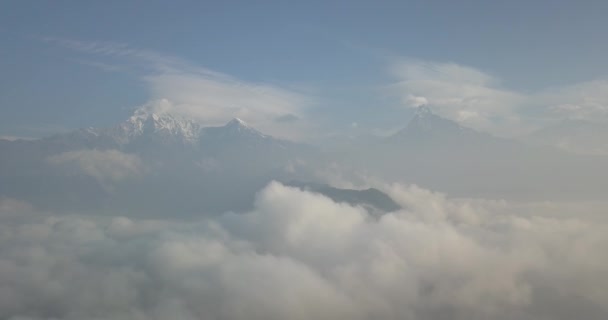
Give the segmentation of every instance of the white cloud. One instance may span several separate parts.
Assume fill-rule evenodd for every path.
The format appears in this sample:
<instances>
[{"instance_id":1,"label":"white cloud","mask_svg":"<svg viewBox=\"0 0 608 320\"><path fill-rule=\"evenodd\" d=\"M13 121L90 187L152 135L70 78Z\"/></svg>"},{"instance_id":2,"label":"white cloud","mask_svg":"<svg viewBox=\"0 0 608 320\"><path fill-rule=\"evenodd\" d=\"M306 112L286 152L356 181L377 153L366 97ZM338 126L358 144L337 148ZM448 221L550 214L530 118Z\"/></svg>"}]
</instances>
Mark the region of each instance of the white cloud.
<instances>
[{"instance_id":1,"label":"white cloud","mask_svg":"<svg viewBox=\"0 0 608 320\"><path fill-rule=\"evenodd\" d=\"M134 48L126 44L109 42L90 42L56 38L44 38L45 41L67 47L71 49L111 60L91 63L88 59L86 64L101 68L103 71L134 70L141 78L150 91L150 100L143 107L158 112L166 112L181 116L192 118L206 125L221 125L238 116L266 133L299 140L306 131L310 132L310 125L301 120L296 123L282 123L274 120L287 114L304 120L306 109L314 105L314 99L292 88L272 84L244 81L223 73L213 71L182 59L152 51Z\"/></svg>"},{"instance_id":2,"label":"white cloud","mask_svg":"<svg viewBox=\"0 0 608 320\"><path fill-rule=\"evenodd\" d=\"M595 80L557 88L550 88L537 93L534 98L544 102L555 117L559 118L593 120L591 121L608 120L608 81L604 80Z\"/></svg>"},{"instance_id":3,"label":"white cloud","mask_svg":"<svg viewBox=\"0 0 608 320\"><path fill-rule=\"evenodd\" d=\"M473 128L505 136L512 136L521 134L545 125L548 122L566 118L593 120L608 120L608 82L602 80L592 81L566 86L550 88L531 93L519 92L502 87L499 78L472 67L449 63L432 62L412 59L405 59L392 64L389 71L398 81L389 87L391 91L401 97L403 106L414 107L427 103L439 114ZM532 118L529 114L536 114Z\"/></svg>"},{"instance_id":4,"label":"white cloud","mask_svg":"<svg viewBox=\"0 0 608 320\"><path fill-rule=\"evenodd\" d=\"M234 117L242 118L266 133L294 139L301 139L319 131L318 124L307 121L307 111L316 104L317 99L292 87L281 85L245 81L200 66L180 58L134 47L123 43L86 41L47 37L44 41L99 57L101 61L93 61L89 58L76 61L107 71L132 72L140 76L150 92L150 100L143 107L193 118L205 124L214 125L222 124ZM391 64L388 71L397 81L388 87L390 92L400 98L403 105L409 107L428 105L441 115L473 128L503 136L519 136L562 119L581 119L608 122L608 81L601 79L559 87L548 88L534 92L520 92L503 87L499 77L473 67L458 64L410 59L400 59ZM288 114L303 121L275 121ZM159 107L159 101L167 101L167 107Z\"/></svg>"},{"instance_id":5,"label":"white cloud","mask_svg":"<svg viewBox=\"0 0 608 320\"><path fill-rule=\"evenodd\" d=\"M182 69L190 64L184 60L179 58L161 54L156 52L132 47L125 43L121 43L102 41L83 41L63 38L49 37L45 37L40 40L45 42L62 46L77 51L102 57L108 57L116 59L97 67L105 70L109 67L113 68L117 65L127 65L133 68L140 68L149 71L170 71ZM192 72L205 69L192 67Z\"/></svg>"},{"instance_id":6,"label":"white cloud","mask_svg":"<svg viewBox=\"0 0 608 320\"><path fill-rule=\"evenodd\" d=\"M176 72L146 76L145 80L149 85L153 95L153 99L168 99L171 103L168 110L162 110L192 118L204 124L215 125L223 124L234 117L239 117L254 125L265 127L276 125L275 119L286 114L300 115L309 102L304 96L291 91L270 85L246 83L227 76L203 73L193 74L185 72L181 73Z\"/></svg>"},{"instance_id":7,"label":"white cloud","mask_svg":"<svg viewBox=\"0 0 608 320\"><path fill-rule=\"evenodd\" d=\"M429 100L424 97L420 96L408 95L406 99L407 101L407 105L415 107L419 107L421 106L428 105L429 102L427 101Z\"/></svg>"},{"instance_id":8,"label":"white cloud","mask_svg":"<svg viewBox=\"0 0 608 320\"><path fill-rule=\"evenodd\" d=\"M466 125L477 129L499 133L509 132L521 125L521 120L517 114L517 109L524 97L520 94L499 88L497 79L476 69L451 63L437 63L414 60L407 60L394 64L391 68L391 74L399 80L390 87L394 92L402 96L403 104L412 107L428 104L441 115L460 122ZM494 119L500 119L500 126Z\"/></svg>"},{"instance_id":9,"label":"white cloud","mask_svg":"<svg viewBox=\"0 0 608 320\"><path fill-rule=\"evenodd\" d=\"M572 314L585 319L604 319L608 313L608 282L604 279L608 257L604 249L608 242L608 231L605 216L588 214L585 206L571 207L549 204L521 205L498 201L454 199L416 187L394 185L385 187L406 209L376 219L369 217L364 209L336 203L322 196L272 183L258 194L254 211L243 214L229 214L196 222L135 220L123 217L40 216L30 221L19 221L0 215L0 317L10 319L100 319L404 319L570 319Z\"/></svg>"},{"instance_id":10,"label":"white cloud","mask_svg":"<svg viewBox=\"0 0 608 320\"><path fill-rule=\"evenodd\" d=\"M35 138L27 137L13 136L1 135L0 138L0 140L6 140L11 141L24 140L26 141L35 140Z\"/></svg>"}]
</instances>

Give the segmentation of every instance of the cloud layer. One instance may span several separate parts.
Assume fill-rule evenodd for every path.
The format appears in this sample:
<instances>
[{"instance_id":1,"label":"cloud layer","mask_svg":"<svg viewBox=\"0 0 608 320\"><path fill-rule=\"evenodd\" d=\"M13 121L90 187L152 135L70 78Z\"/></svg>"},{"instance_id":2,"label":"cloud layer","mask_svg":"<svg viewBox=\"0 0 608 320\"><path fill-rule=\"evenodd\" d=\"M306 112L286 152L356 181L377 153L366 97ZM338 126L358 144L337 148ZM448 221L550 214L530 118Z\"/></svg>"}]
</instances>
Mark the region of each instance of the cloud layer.
<instances>
[{"instance_id":1,"label":"cloud layer","mask_svg":"<svg viewBox=\"0 0 608 320\"><path fill-rule=\"evenodd\" d=\"M413 186L387 185L386 190L406 209L377 218L369 217L364 209L334 202L323 196L272 183L259 193L254 210L244 214L228 214L199 222L138 220L120 217L59 216L33 212L30 207L13 200L3 199L0 208L0 317L6 319L420 319L572 319L605 319L608 314L608 283L605 278L608 256L603 249L608 243L606 219L577 207L581 212L558 212L567 207L548 204L531 206L481 200L457 200Z\"/></svg>"}]
</instances>

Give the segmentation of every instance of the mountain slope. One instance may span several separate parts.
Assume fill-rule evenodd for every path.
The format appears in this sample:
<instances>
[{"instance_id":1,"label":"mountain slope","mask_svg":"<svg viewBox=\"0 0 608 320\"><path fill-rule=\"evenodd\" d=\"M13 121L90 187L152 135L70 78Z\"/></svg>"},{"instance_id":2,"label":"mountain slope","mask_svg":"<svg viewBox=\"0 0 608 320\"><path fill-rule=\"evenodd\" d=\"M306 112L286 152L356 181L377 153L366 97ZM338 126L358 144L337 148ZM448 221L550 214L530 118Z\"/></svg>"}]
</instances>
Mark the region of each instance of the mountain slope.
<instances>
[{"instance_id":1,"label":"mountain slope","mask_svg":"<svg viewBox=\"0 0 608 320\"><path fill-rule=\"evenodd\" d=\"M419 106L406 127L396 133L392 137L393 139L402 138L409 138L413 137L417 138L434 137L445 135L453 135L474 134L474 130L463 127L457 123L434 114L428 106Z\"/></svg>"},{"instance_id":2,"label":"mountain slope","mask_svg":"<svg viewBox=\"0 0 608 320\"><path fill-rule=\"evenodd\" d=\"M457 144L463 147L473 144L504 144L510 142L505 139L498 138L486 133L477 131L473 129L463 126L451 120L442 117L432 112L428 106L420 106L408 123L406 127L389 137L387 141L391 143L402 144L422 144L427 145L431 144L444 145L450 145Z\"/></svg>"},{"instance_id":3,"label":"mountain slope","mask_svg":"<svg viewBox=\"0 0 608 320\"><path fill-rule=\"evenodd\" d=\"M367 175L379 177L387 181L415 183L434 190L440 190L458 196L500 198L556 198L570 197L580 199L596 198L600 196L599 190L608 190L607 158L572 155L550 147L530 146L517 141L497 137L462 126L457 123L434 114L427 106L419 108L406 127L395 134L373 145L355 147L343 156L343 162L349 164L349 170L353 172L363 172Z\"/></svg>"},{"instance_id":4,"label":"mountain slope","mask_svg":"<svg viewBox=\"0 0 608 320\"><path fill-rule=\"evenodd\" d=\"M204 127L192 121L163 114L137 112L127 120L111 128L88 128L33 141L0 141L0 179L6 183L0 185L0 195L24 200L43 207L65 210L107 210L126 208L132 212L149 213L172 210L178 205L183 212L222 212L228 210L243 210L251 204L256 191L274 178L294 179L293 163L307 163L307 158L315 152L307 146L275 138L261 133L239 119L233 119L224 126Z\"/></svg>"},{"instance_id":5,"label":"mountain slope","mask_svg":"<svg viewBox=\"0 0 608 320\"><path fill-rule=\"evenodd\" d=\"M0 141L0 195L26 201L51 210L105 211L124 210L131 214L151 215L168 212L201 213L214 213L245 210L251 207L257 191L272 180L287 181L325 181L325 175L342 175L348 179L380 179L386 182L413 183L457 196L499 198L596 199L604 197L608 186L608 158L567 154L551 148L529 146L470 129L432 113L428 107L420 108L404 129L391 137L375 140L357 141L338 151L322 154L312 147L272 137L258 131L239 119L234 119L222 126L204 127L194 122L164 114L136 113L124 122L109 128L88 128L33 141ZM386 202L373 189L360 194L355 192L316 186L309 187L348 203L368 199L371 204Z\"/></svg>"}]
</instances>

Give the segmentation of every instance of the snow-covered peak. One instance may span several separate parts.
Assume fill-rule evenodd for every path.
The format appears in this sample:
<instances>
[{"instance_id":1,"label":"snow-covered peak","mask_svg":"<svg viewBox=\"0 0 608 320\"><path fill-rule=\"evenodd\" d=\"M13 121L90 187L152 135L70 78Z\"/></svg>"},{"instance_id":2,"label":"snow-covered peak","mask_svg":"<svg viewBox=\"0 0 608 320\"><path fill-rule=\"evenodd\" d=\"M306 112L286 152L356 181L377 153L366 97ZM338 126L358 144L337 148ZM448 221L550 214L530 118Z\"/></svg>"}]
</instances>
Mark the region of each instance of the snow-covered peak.
<instances>
[{"instance_id":1,"label":"snow-covered peak","mask_svg":"<svg viewBox=\"0 0 608 320\"><path fill-rule=\"evenodd\" d=\"M244 121L240 119L235 117L227 123L222 127L223 131L231 135L237 134L240 135L257 136L262 138L266 136L255 129L251 127Z\"/></svg>"},{"instance_id":2,"label":"snow-covered peak","mask_svg":"<svg viewBox=\"0 0 608 320\"><path fill-rule=\"evenodd\" d=\"M110 129L110 134L122 143L129 143L132 139L140 137L149 137L158 138L169 141L173 141L192 142L198 139L201 129L200 125L193 121L176 117L168 113L157 113L141 108L136 110L131 117L122 123L115 127Z\"/></svg>"},{"instance_id":3,"label":"snow-covered peak","mask_svg":"<svg viewBox=\"0 0 608 320\"><path fill-rule=\"evenodd\" d=\"M463 127L456 122L442 117L432 112L432 111L428 106L425 105L418 107L414 115L405 128L395 134L394 137L398 139L405 137L413 138L414 137L428 137L432 136L439 137L450 137L459 136L463 134L473 134L473 130Z\"/></svg>"},{"instance_id":4,"label":"snow-covered peak","mask_svg":"<svg viewBox=\"0 0 608 320\"><path fill-rule=\"evenodd\" d=\"M409 123L408 128L415 131L429 131L434 129L438 129L442 127L453 127L458 125L455 122L445 119L433 113L429 107L425 105L421 105L423 106L418 107L413 117Z\"/></svg>"},{"instance_id":5,"label":"snow-covered peak","mask_svg":"<svg viewBox=\"0 0 608 320\"><path fill-rule=\"evenodd\" d=\"M254 141L274 141L275 139L262 133L250 126L244 121L238 118L234 118L223 126L211 127L203 126L201 123L165 112L157 112L143 107L134 111L132 115L124 121L112 127L106 128L92 128L80 129L70 133L59 135L52 139L71 141L84 141L91 145L102 140L104 145L121 146L156 143L167 145L190 145L199 147L203 143L208 144L212 141L221 144L225 143L229 144L238 141L246 141L250 143Z\"/></svg>"},{"instance_id":6,"label":"snow-covered peak","mask_svg":"<svg viewBox=\"0 0 608 320\"><path fill-rule=\"evenodd\" d=\"M249 128L249 127L246 122L240 119L235 117L226 124L225 127L244 128Z\"/></svg>"},{"instance_id":7,"label":"snow-covered peak","mask_svg":"<svg viewBox=\"0 0 608 320\"><path fill-rule=\"evenodd\" d=\"M146 119L155 113L149 108L143 107L141 107L133 111L133 113L129 119L130 121L134 121L144 119Z\"/></svg>"}]
</instances>

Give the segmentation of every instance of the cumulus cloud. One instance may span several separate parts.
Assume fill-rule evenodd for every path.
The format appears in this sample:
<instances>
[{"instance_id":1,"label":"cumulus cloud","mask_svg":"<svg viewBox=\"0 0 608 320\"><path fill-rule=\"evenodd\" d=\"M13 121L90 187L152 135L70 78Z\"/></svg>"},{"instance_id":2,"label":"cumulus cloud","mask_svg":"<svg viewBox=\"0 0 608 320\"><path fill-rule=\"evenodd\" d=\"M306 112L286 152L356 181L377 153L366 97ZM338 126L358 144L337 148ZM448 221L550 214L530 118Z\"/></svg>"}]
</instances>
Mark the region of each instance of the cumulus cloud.
<instances>
[{"instance_id":1,"label":"cumulus cloud","mask_svg":"<svg viewBox=\"0 0 608 320\"><path fill-rule=\"evenodd\" d=\"M608 283L604 278L608 257L604 249L608 242L605 217L579 212L559 214L552 205L515 205L501 201L455 199L413 186L390 185L385 188L406 209L375 218L369 217L364 209L334 202L327 197L274 183L259 192L253 211L242 214L233 213L196 222L136 220L124 217L40 216L29 221L15 220L13 215L0 214L0 317L10 319L392 319L570 319L574 316L586 319L606 319ZM13 210L8 205L1 210Z\"/></svg>"},{"instance_id":2,"label":"cumulus cloud","mask_svg":"<svg viewBox=\"0 0 608 320\"><path fill-rule=\"evenodd\" d=\"M137 155L125 153L117 150L86 150L70 151L51 156L47 160L50 164L66 168L71 172L81 173L89 176L103 183L108 182L116 182L126 178L135 176L141 173L144 168L142 161Z\"/></svg>"},{"instance_id":3,"label":"cumulus cloud","mask_svg":"<svg viewBox=\"0 0 608 320\"><path fill-rule=\"evenodd\" d=\"M410 95L409 94L406 98L407 104L408 106L417 107L428 105L428 99L425 98L425 97Z\"/></svg>"},{"instance_id":4,"label":"cumulus cloud","mask_svg":"<svg viewBox=\"0 0 608 320\"><path fill-rule=\"evenodd\" d=\"M565 86L549 88L530 93L519 92L503 87L499 78L486 72L474 68L453 63L446 63L409 59L403 59L392 64L389 70L391 75L398 80L388 88L401 98L404 106L415 107L425 104L432 106L434 110L443 116L462 123L467 126L505 136L512 136L525 133L554 121L563 119L608 120L608 95L608 82L601 80L592 81ZM535 113L535 118L529 115Z\"/></svg>"}]
</instances>

